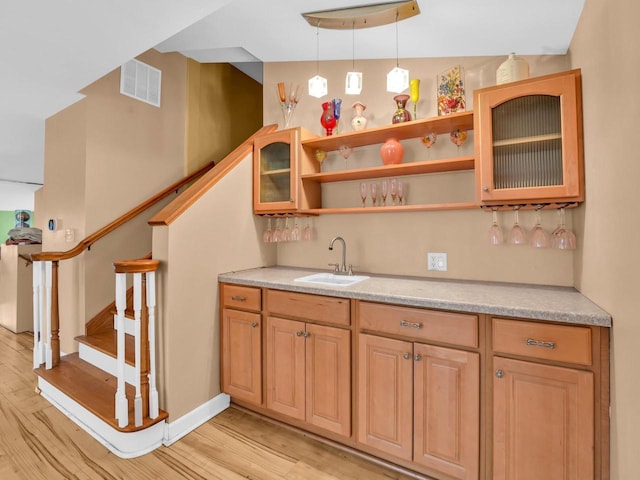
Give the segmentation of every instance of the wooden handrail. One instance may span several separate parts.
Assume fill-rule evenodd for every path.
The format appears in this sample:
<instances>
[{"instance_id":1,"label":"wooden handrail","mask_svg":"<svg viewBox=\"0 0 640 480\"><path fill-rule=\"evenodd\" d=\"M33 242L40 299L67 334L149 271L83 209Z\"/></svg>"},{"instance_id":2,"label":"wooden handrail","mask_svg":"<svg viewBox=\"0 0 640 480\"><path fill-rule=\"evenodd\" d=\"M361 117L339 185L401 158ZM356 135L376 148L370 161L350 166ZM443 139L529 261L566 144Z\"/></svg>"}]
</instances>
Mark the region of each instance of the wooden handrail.
<instances>
[{"instance_id":1,"label":"wooden handrail","mask_svg":"<svg viewBox=\"0 0 640 480\"><path fill-rule=\"evenodd\" d=\"M28 266L33 263L32 259L29 257L23 254L18 254L18 257L22 259L26 262L26 266Z\"/></svg>"},{"instance_id":2,"label":"wooden handrail","mask_svg":"<svg viewBox=\"0 0 640 480\"><path fill-rule=\"evenodd\" d=\"M195 182L190 188L177 198L166 206L147 222L153 226L158 226L169 225L200 198L214 185L239 163L248 153L252 151L255 138L271 132L277 129L277 125L269 125L263 127L246 140L216 165L212 170L208 172Z\"/></svg>"},{"instance_id":3,"label":"wooden handrail","mask_svg":"<svg viewBox=\"0 0 640 480\"><path fill-rule=\"evenodd\" d=\"M113 263L115 273L143 273L155 271L158 269L159 264L159 260L145 259L137 259L135 260L131 260L117 261Z\"/></svg>"},{"instance_id":4,"label":"wooden handrail","mask_svg":"<svg viewBox=\"0 0 640 480\"><path fill-rule=\"evenodd\" d=\"M31 259L35 261L57 261L72 258L78 255L102 238L138 215L183 186L206 173L214 167L214 163L212 162L205 165L196 171L171 185L148 199L99 230L80 241L76 246L69 250L64 252L41 252L31 254Z\"/></svg>"}]
</instances>

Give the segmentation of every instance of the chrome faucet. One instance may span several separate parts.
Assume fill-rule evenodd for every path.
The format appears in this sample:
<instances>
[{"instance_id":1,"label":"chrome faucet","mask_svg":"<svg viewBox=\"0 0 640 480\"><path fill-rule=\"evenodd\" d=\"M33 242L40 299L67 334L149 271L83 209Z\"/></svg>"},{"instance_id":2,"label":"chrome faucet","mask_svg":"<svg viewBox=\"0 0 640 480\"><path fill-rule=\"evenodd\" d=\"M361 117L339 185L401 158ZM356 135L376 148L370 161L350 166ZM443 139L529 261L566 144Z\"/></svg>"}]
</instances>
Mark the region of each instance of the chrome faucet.
<instances>
[{"instance_id":1,"label":"chrome faucet","mask_svg":"<svg viewBox=\"0 0 640 480\"><path fill-rule=\"evenodd\" d=\"M346 243L342 237L336 236L330 240L328 249L332 252L335 241L340 241L342 244L342 260L341 264L329 264L335 266L334 274L345 275L353 275L353 272L351 264L347 269L346 260Z\"/></svg>"}]
</instances>

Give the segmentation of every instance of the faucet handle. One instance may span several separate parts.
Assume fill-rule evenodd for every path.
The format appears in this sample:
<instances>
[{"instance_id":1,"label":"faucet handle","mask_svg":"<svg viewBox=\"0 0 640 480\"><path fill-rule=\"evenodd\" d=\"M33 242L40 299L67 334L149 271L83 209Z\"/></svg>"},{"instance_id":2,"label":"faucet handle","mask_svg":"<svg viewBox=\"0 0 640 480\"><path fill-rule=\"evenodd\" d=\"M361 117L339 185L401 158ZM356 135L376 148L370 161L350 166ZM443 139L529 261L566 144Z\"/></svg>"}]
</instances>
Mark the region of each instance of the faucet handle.
<instances>
[{"instance_id":1,"label":"faucet handle","mask_svg":"<svg viewBox=\"0 0 640 480\"><path fill-rule=\"evenodd\" d=\"M348 266L348 275L354 275L353 269L354 265L350 264ZM358 265L355 265L355 267L358 267Z\"/></svg>"},{"instance_id":2,"label":"faucet handle","mask_svg":"<svg viewBox=\"0 0 640 480\"><path fill-rule=\"evenodd\" d=\"M330 263L327 265L335 267L334 268L334 272L339 272L340 270L340 265L337 263Z\"/></svg>"}]
</instances>

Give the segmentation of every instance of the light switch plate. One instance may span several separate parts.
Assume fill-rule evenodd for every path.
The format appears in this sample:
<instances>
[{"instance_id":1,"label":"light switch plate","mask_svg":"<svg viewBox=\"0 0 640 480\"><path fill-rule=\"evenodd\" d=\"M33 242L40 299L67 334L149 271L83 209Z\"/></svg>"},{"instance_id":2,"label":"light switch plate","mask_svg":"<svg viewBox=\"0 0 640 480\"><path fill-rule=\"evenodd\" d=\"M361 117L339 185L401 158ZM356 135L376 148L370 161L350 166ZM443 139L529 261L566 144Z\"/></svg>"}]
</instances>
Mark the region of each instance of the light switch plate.
<instances>
[{"instance_id":1,"label":"light switch plate","mask_svg":"<svg viewBox=\"0 0 640 480\"><path fill-rule=\"evenodd\" d=\"M447 253L436 253L428 252L428 262L427 266L428 270L433 271L447 271Z\"/></svg>"}]
</instances>

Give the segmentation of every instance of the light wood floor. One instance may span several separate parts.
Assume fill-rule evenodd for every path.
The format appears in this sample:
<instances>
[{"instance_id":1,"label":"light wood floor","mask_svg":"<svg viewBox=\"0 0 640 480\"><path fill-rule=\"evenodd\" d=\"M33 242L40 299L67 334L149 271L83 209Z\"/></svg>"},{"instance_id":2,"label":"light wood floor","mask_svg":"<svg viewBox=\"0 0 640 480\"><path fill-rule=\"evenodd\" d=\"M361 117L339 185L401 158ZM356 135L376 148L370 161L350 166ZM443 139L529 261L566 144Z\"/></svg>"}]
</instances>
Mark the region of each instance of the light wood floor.
<instances>
[{"instance_id":1,"label":"light wood floor","mask_svg":"<svg viewBox=\"0 0 640 480\"><path fill-rule=\"evenodd\" d=\"M144 479L208 479L231 480L241 479L270 480L337 480L406 480L413 477L405 476L232 408L219 415L169 447L162 447L147 455L124 461L111 453L41 397L34 393L36 377L32 372L32 334L14 334L0 326L0 480L24 480Z\"/></svg>"}]
</instances>

